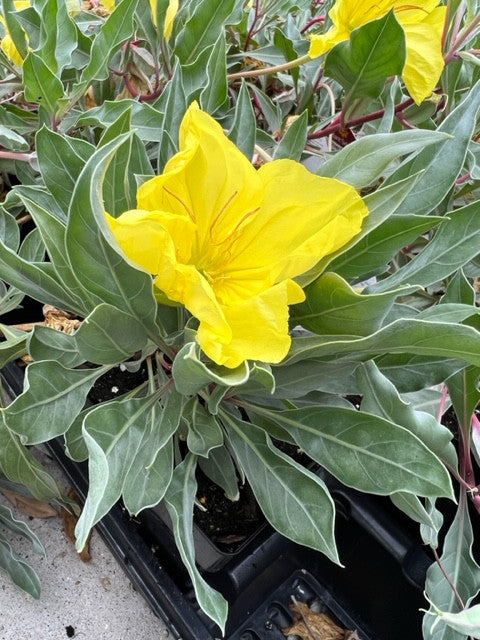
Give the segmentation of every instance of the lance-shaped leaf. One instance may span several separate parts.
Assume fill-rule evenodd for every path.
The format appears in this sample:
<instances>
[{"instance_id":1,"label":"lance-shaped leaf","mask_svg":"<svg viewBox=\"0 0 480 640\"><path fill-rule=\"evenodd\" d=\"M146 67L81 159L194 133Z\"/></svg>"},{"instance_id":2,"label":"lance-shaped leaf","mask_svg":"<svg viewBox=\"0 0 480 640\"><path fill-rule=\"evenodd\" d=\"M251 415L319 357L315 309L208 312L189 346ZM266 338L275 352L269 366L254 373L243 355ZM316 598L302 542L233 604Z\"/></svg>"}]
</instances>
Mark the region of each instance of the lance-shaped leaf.
<instances>
[{"instance_id":1,"label":"lance-shaped leaf","mask_svg":"<svg viewBox=\"0 0 480 640\"><path fill-rule=\"evenodd\" d=\"M339 334L363 336L367 336L379 329L397 297L403 294L402 290L390 291L386 294L366 295L356 291L341 277L335 273L328 272L322 275L305 290L307 300L291 308L291 316L294 324L298 324L309 330L319 334Z\"/></svg>"},{"instance_id":2,"label":"lance-shaped leaf","mask_svg":"<svg viewBox=\"0 0 480 640\"><path fill-rule=\"evenodd\" d=\"M77 30L75 24L69 16L67 6L68 3L61 0L46 0L41 7L40 38L38 50L44 61L56 74L71 64L72 54L78 46L77 39Z\"/></svg>"},{"instance_id":3,"label":"lance-shaped leaf","mask_svg":"<svg viewBox=\"0 0 480 640\"><path fill-rule=\"evenodd\" d=\"M417 240L422 234L439 224L445 222L445 218L436 216L394 215L369 233L350 249L333 260L329 267L334 272L351 281L359 281L387 270L389 261L401 250Z\"/></svg>"},{"instance_id":4,"label":"lance-shaped leaf","mask_svg":"<svg viewBox=\"0 0 480 640\"><path fill-rule=\"evenodd\" d=\"M86 164L78 180L72 197L65 239L65 245L71 269L81 276L81 283L87 294L95 297L98 304L107 303L134 316L144 325L147 331L156 340L159 330L155 322L157 306L153 293L153 287L150 275L133 267L111 246L106 238L110 238L112 245L116 244L107 225L102 198L102 184L108 164L115 153L125 141L129 134L125 134L108 143L97 151Z\"/></svg>"},{"instance_id":5,"label":"lance-shaped leaf","mask_svg":"<svg viewBox=\"0 0 480 640\"><path fill-rule=\"evenodd\" d=\"M473 531L468 511L466 501L463 497L459 503L455 518L445 537L443 552L440 560L442 568L436 563L432 564L428 570L425 590L428 598L432 605L430 611L425 615L423 623L424 640L460 640L465 636L459 636L442 618L435 624L434 614L436 609L449 613L457 613L463 609L450 583L455 584L456 591L466 607L480 590L480 568L472 557ZM445 578L444 572L448 575L449 581Z\"/></svg>"},{"instance_id":6,"label":"lance-shaped leaf","mask_svg":"<svg viewBox=\"0 0 480 640\"><path fill-rule=\"evenodd\" d=\"M44 269L53 268L56 279L63 285L66 308L81 315L87 315L89 307L94 305L94 299L84 291L80 283L80 279L69 263L65 248L65 235L66 227L63 217L66 221L66 208L64 213L58 211L58 205L54 198L47 192L36 187L22 186L17 189L19 197L32 216L43 241L52 265L42 265Z\"/></svg>"},{"instance_id":7,"label":"lance-shaped leaf","mask_svg":"<svg viewBox=\"0 0 480 640\"><path fill-rule=\"evenodd\" d=\"M0 238L3 243L13 251L17 251L20 243L20 235L19 226L14 216L12 215L2 206L0 209Z\"/></svg>"},{"instance_id":8,"label":"lance-shaped leaf","mask_svg":"<svg viewBox=\"0 0 480 640\"><path fill-rule=\"evenodd\" d=\"M0 324L0 333L6 339L0 342L0 369L8 363L20 357L26 353L27 335L25 332L16 331L11 329L7 326Z\"/></svg>"},{"instance_id":9,"label":"lance-shaped leaf","mask_svg":"<svg viewBox=\"0 0 480 640\"><path fill-rule=\"evenodd\" d=\"M293 160L300 161L303 152L307 141L308 121L308 113L306 109L289 127L282 138L274 153L274 159L289 158Z\"/></svg>"},{"instance_id":10,"label":"lance-shaped leaf","mask_svg":"<svg viewBox=\"0 0 480 640\"><path fill-rule=\"evenodd\" d=\"M112 215L117 216L125 211L136 208L137 176L154 174L144 144L140 142L135 134L126 139L123 144L114 155L109 165L103 181L103 190L104 208ZM98 145L100 147L124 133L128 133L131 129L131 113L129 110L122 113L117 120L108 126L104 131Z\"/></svg>"},{"instance_id":11,"label":"lance-shaped leaf","mask_svg":"<svg viewBox=\"0 0 480 640\"><path fill-rule=\"evenodd\" d=\"M344 484L365 492L383 495L404 491L417 495L434 497L443 496L454 498L449 475L442 463L419 439L403 427L372 415L340 407L322 406L274 412L251 406L248 410L283 428L307 455L324 467Z\"/></svg>"},{"instance_id":12,"label":"lance-shaped leaf","mask_svg":"<svg viewBox=\"0 0 480 640\"><path fill-rule=\"evenodd\" d=\"M227 68L226 65L226 43L225 34L222 30L211 51L206 67L201 66L206 75L206 80L203 89L200 94L199 100L201 108L211 114L224 105L227 99L228 93Z\"/></svg>"},{"instance_id":13,"label":"lance-shaped leaf","mask_svg":"<svg viewBox=\"0 0 480 640\"><path fill-rule=\"evenodd\" d=\"M245 155L250 160L252 159L256 141L256 119L251 100L247 87L244 81L242 80L237 102L235 106L235 112L233 124L229 133L229 137Z\"/></svg>"},{"instance_id":14,"label":"lance-shaped leaf","mask_svg":"<svg viewBox=\"0 0 480 640\"><path fill-rule=\"evenodd\" d=\"M145 102L141 103L135 100L123 99L119 101L104 101L100 106L92 108L85 112L80 114L76 122L76 126L85 126L89 125L103 128L115 122L121 115L127 111L131 111L131 125L135 130L140 139L147 141L160 142L162 138L162 132L164 124L164 118L163 113Z\"/></svg>"},{"instance_id":15,"label":"lance-shaped leaf","mask_svg":"<svg viewBox=\"0 0 480 640\"><path fill-rule=\"evenodd\" d=\"M36 553L45 557L45 549L42 543L34 531L31 530L24 522L19 520L14 517L10 509L6 506L0 504L0 522L11 531L20 536L30 541L32 545L32 550Z\"/></svg>"},{"instance_id":16,"label":"lance-shaped leaf","mask_svg":"<svg viewBox=\"0 0 480 640\"><path fill-rule=\"evenodd\" d=\"M30 51L23 64L23 72L25 88L25 96L28 101L38 104L43 108L50 118L54 115L57 109L58 102L64 95L64 89L61 81L42 59L37 53Z\"/></svg>"},{"instance_id":17,"label":"lance-shaped leaf","mask_svg":"<svg viewBox=\"0 0 480 640\"><path fill-rule=\"evenodd\" d=\"M434 548L438 547L438 534L443 522L443 515L433 505L434 500L431 500L432 506L427 508L423 505L421 500L417 496L403 492L393 493L390 497L393 504L402 511L410 518L421 525L422 537L424 544L428 544Z\"/></svg>"},{"instance_id":18,"label":"lance-shaped leaf","mask_svg":"<svg viewBox=\"0 0 480 640\"><path fill-rule=\"evenodd\" d=\"M69 427L85 403L86 397L90 389L99 376L106 372L110 367L106 366L93 369L68 369L54 361L32 362L27 368L25 377L24 390L4 411L4 419L9 429L20 435L21 441L25 444L35 444L46 441L64 433Z\"/></svg>"},{"instance_id":19,"label":"lance-shaped leaf","mask_svg":"<svg viewBox=\"0 0 480 640\"><path fill-rule=\"evenodd\" d=\"M20 135L2 124L0 127L0 143L3 148L14 151L29 151L30 147L27 141Z\"/></svg>"},{"instance_id":20,"label":"lance-shaped leaf","mask_svg":"<svg viewBox=\"0 0 480 640\"><path fill-rule=\"evenodd\" d=\"M166 163L174 153L178 152L178 139L180 124L187 107L187 96L184 87L182 66L178 63L174 69L173 74L162 93L155 106L157 108L164 113L164 118L162 126L160 130L161 134L160 143L158 153L158 161L159 171L161 171ZM168 122L168 126L164 125Z\"/></svg>"},{"instance_id":21,"label":"lance-shaped leaf","mask_svg":"<svg viewBox=\"0 0 480 640\"><path fill-rule=\"evenodd\" d=\"M32 454L28 448L22 445L18 436L8 428L2 414L0 421L0 468L3 474L10 480L28 487L34 497L41 500L50 500L54 498L60 499L61 495L57 485L55 481L47 471Z\"/></svg>"},{"instance_id":22,"label":"lance-shaped leaf","mask_svg":"<svg viewBox=\"0 0 480 640\"><path fill-rule=\"evenodd\" d=\"M438 131L450 134L452 137L434 146L429 147L421 151L417 156L401 165L387 180L387 184L393 183L417 172L423 171L414 188L401 204L397 213L425 215L431 212L443 200L450 190L463 167L469 144L475 129L476 115L480 105L480 81L478 81L464 98L439 126Z\"/></svg>"},{"instance_id":23,"label":"lance-shaped leaf","mask_svg":"<svg viewBox=\"0 0 480 640\"><path fill-rule=\"evenodd\" d=\"M84 140L63 136L43 126L36 135L36 146L40 171L45 184L63 212L65 222L72 194L77 180L87 160L94 152L94 146Z\"/></svg>"},{"instance_id":24,"label":"lance-shaped leaf","mask_svg":"<svg viewBox=\"0 0 480 640\"><path fill-rule=\"evenodd\" d=\"M440 458L454 468L458 467L455 447L452 443L453 434L430 414L413 409L409 404L403 401L393 384L381 373L373 361L368 361L359 365L356 372L359 390L363 397L361 406L361 410L375 415L400 425L413 433L432 451Z\"/></svg>"},{"instance_id":25,"label":"lance-shaped leaf","mask_svg":"<svg viewBox=\"0 0 480 640\"><path fill-rule=\"evenodd\" d=\"M268 521L283 535L301 544L319 550L333 561L339 563L334 537L334 518L335 510L332 498L321 479L275 447L263 429L239 419L232 414L222 412L221 417L228 430L228 436L258 502Z\"/></svg>"},{"instance_id":26,"label":"lance-shaped leaf","mask_svg":"<svg viewBox=\"0 0 480 640\"><path fill-rule=\"evenodd\" d=\"M239 500L239 491L238 486L237 473L232 457L225 446L223 446L213 449L211 449L207 458L199 457L198 464L201 469L210 480L222 488L227 498L233 501Z\"/></svg>"},{"instance_id":27,"label":"lance-shaped leaf","mask_svg":"<svg viewBox=\"0 0 480 640\"><path fill-rule=\"evenodd\" d=\"M41 586L38 576L31 566L23 559L17 555L4 535L0 532L0 566L8 573L15 584L36 599L40 597ZM45 555L45 549L36 534L24 523L16 519L8 507L0 505L0 523L5 527L9 529L16 534L25 538L31 542L33 551L38 554Z\"/></svg>"},{"instance_id":28,"label":"lance-shaped leaf","mask_svg":"<svg viewBox=\"0 0 480 640\"><path fill-rule=\"evenodd\" d=\"M212 449L219 447L223 445L223 432L215 416L211 415L195 398L190 402L188 414L183 415L188 421L187 447L193 453L203 457L207 457Z\"/></svg>"},{"instance_id":29,"label":"lance-shaped leaf","mask_svg":"<svg viewBox=\"0 0 480 640\"><path fill-rule=\"evenodd\" d=\"M407 284L426 287L447 277L478 255L478 249L480 238L480 228L478 224L478 220L480 213L480 202L474 203L448 213L449 218L440 226L434 237L418 255L412 260L392 275L368 287L368 292L376 293Z\"/></svg>"},{"instance_id":30,"label":"lance-shaped leaf","mask_svg":"<svg viewBox=\"0 0 480 640\"><path fill-rule=\"evenodd\" d=\"M478 387L478 382L480 374L480 368L476 366L465 367L465 368L449 377L446 382L451 399L453 404L460 428L464 430L465 434L468 436L472 416L480 400L480 391Z\"/></svg>"},{"instance_id":31,"label":"lance-shaped leaf","mask_svg":"<svg viewBox=\"0 0 480 640\"><path fill-rule=\"evenodd\" d=\"M419 129L414 129L391 133L376 134L365 136L348 145L333 155L318 169L317 174L322 176L337 178L359 189L366 187L380 178L391 163L398 158L408 155L430 145L450 139L451 135L442 132Z\"/></svg>"},{"instance_id":32,"label":"lance-shaped leaf","mask_svg":"<svg viewBox=\"0 0 480 640\"><path fill-rule=\"evenodd\" d=\"M336 80L344 87L349 100L359 97L369 96L375 98L381 93L386 77L402 74L406 52L404 31L397 21L392 9L385 17L370 22L354 30L349 39L336 45L327 57L325 65L325 72L327 76Z\"/></svg>"},{"instance_id":33,"label":"lance-shaped leaf","mask_svg":"<svg viewBox=\"0 0 480 640\"><path fill-rule=\"evenodd\" d=\"M400 393L407 393L427 389L442 383L451 375L465 367L463 361L459 359L437 356L418 356L412 353L404 353L381 356L375 359L379 368L394 385Z\"/></svg>"},{"instance_id":34,"label":"lance-shaped leaf","mask_svg":"<svg viewBox=\"0 0 480 640\"><path fill-rule=\"evenodd\" d=\"M200 389L213 382L224 387L241 385L248 380L249 374L249 368L246 361L237 367L233 369L210 363L208 365L200 360L200 347L195 343L191 342L184 345L175 358L172 369L172 374L177 391L185 395L193 395Z\"/></svg>"},{"instance_id":35,"label":"lance-shaped leaf","mask_svg":"<svg viewBox=\"0 0 480 640\"><path fill-rule=\"evenodd\" d=\"M192 454L188 454L183 462L176 467L165 498L165 503L172 521L174 537L182 559L188 571L194 587L196 598L201 608L211 619L215 621L223 632L227 615L227 603L223 596L208 585L202 577L195 564L195 553L193 537L193 509L197 485L195 477L196 457Z\"/></svg>"},{"instance_id":36,"label":"lance-shaped leaf","mask_svg":"<svg viewBox=\"0 0 480 640\"><path fill-rule=\"evenodd\" d=\"M79 83L74 88L74 96L82 95L92 80L100 80L108 78L108 66L112 55L116 51L133 35L133 17L138 0L122 0L104 23L95 38L91 49L89 62L82 72Z\"/></svg>"},{"instance_id":37,"label":"lance-shaped leaf","mask_svg":"<svg viewBox=\"0 0 480 640\"><path fill-rule=\"evenodd\" d=\"M75 335L78 351L84 360L97 364L117 364L127 359L146 345L147 337L144 327L137 319L128 314L123 312L108 304L101 304L84 320Z\"/></svg>"},{"instance_id":38,"label":"lance-shaped leaf","mask_svg":"<svg viewBox=\"0 0 480 640\"><path fill-rule=\"evenodd\" d=\"M434 608L433 613L439 618L431 624L431 633L440 620L447 625L450 629L462 634L462 638L466 637L476 639L480 639L480 605L476 605L465 609L457 613L450 613Z\"/></svg>"},{"instance_id":39,"label":"lance-shaped leaf","mask_svg":"<svg viewBox=\"0 0 480 640\"><path fill-rule=\"evenodd\" d=\"M151 431L157 415L155 406L159 398L158 392L142 398L108 402L97 406L85 416L83 424L83 435L89 454L89 489L86 501L76 528L77 547L80 551L85 544L91 529L111 508L120 497L125 483L126 476L138 453L145 433Z\"/></svg>"},{"instance_id":40,"label":"lance-shaped leaf","mask_svg":"<svg viewBox=\"0 0 480 640\"><path fill-rule=\"evenodd\" d=\"M34 361L47 360L55 360L67 368L74 368L85 362L85 358L82 357L77 348L77 343L75 335L70 334L42 325L34 325L33 329L29 336L28 347L28 352Z\"/></svg>"},{"instance_id":41,"label":"lance-shaped leaf","mask_svg":"<svg viewBox=\"0 0 480 640\"><path fill-rule=\"evenodd\" d=\"M183 66L195 61L202 51L216 42L219 34L230 17L235 7L236 0L211 0L207 3L200 2L193 5L193 11L189 19L178 35L175 42L175 52Z\"/></svg>"},{"instance_id":42,"label":"lance-shaped leaf","mask_svg":"<svg viewBox=\"0 0 480 640\"><path fill-rule=\"evenodd\" d=\"M137 454L133 460L126 474L122 495L124 503L130 513L136 514L145 508L155 506L163 498L172 478L173 468L173 444L172 437L177 430L182 414L185 398L179 394L173 389L169 389L153 408L149 418L149 428L145 431Z\"/></svg>"},{"instance_id":43,"label":"lance-shaped leaf","mask_svg":"<svg viewBox=\"0 0 480 640\"><path fill-rule=\"evenodd\" d=\"M329 359L333 357L351 360L367 360L376 355L401 353L408 353L429 356L438 356L449 359L458 359L480 366L480 332L469 326L413 319L400 319L384 327L372 335L358 339L341 339L317 337L293 338L291 350L283 362L288 364L304 359Z\"/></svg>"}]
</instances>

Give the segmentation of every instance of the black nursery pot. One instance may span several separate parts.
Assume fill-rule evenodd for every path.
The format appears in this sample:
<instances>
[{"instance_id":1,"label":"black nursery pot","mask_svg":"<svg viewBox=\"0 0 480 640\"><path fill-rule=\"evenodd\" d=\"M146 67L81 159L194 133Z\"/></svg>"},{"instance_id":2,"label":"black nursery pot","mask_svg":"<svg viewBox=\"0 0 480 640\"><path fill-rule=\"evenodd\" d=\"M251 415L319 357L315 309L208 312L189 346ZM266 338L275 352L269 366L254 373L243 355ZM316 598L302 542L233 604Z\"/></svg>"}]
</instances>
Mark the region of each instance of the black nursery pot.
<instances>
[{"instance_id":1,"label":"black nursery pot","mask_svg":"<svg viewBox=\"0 0 480 640\"><path fill-rule=\"evenodd\" d=\"M196 532L195 540L198 564L206 580L228 600L230 608L225 637L229 640L281 640L286 637L281 630L292 623L292 615L289 606L295 600L307 603L315 610L327 613L338 626L357 631L360 640L400 640L422 638L420 608L426 606L422 595L426 570L431 562L409 521L393 508L389 500L365 495L346 488L327 475L326 480L337 506L336 536L342 567L338 567L321 554L286 539L265 524L234 553L226 553L216 548L202 532ZM197 606L191 582L178 554L164 511L160 508L146 510L133 520L119 503L96 527L136 588L141 592L156 614L167 623L175 640L215 640L221 637L220 630ZM63 442L59 439L49 443L48 447L83 501L88 489L87 465L73 462L64 455ZM13 396L21 392L23 375L18 367L10 365L2 371L3 382Z\"/></svg>"}]
</instances>

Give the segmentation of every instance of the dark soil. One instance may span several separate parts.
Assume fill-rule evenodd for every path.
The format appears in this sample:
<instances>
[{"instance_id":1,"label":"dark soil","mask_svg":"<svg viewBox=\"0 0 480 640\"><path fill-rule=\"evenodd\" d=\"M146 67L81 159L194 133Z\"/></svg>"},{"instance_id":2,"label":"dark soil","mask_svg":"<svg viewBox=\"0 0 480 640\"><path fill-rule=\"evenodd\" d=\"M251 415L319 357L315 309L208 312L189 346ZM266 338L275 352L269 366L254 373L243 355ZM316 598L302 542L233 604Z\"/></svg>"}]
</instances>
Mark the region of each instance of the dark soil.
<instances>
[{"instance_id":1,"label":"dark soil","mask_svg":"<svg viewBox=\"0 0 480 640\"><path fill-rule=\"evenodd\" d=\"M232 501L225 497L222 489L210 481L202 472L198 470L197 475L198 488L197 497L199 501L206 510L202 511L198 506L194 511L194 521L220 551L227 553L233 553L264 524L265 519L248 484L240 486L240 496L238 501Z\"/></svg>"},{"instance_id":2,"label":"dark soil","mask_svg":"<svg viewBox=\"0 0 480 640\"><path fill-rule=\"evenodd\" d=\"M239 487L240 498L236 501L232 501L225 497L223 490L207 478L201 471L197 469L197 479L198 485L197 498L205 510L195 506L194 513L194 521L220 551L227 553L232 553L236 551L265 523L265 519L248 484ZM88 396L88 400L93 404L101 402L117 397L143 383L147 378L146 366L142 365L137 373L123 371L118 367L108 372L98 379Z\"/></svg>"}]
</instances>

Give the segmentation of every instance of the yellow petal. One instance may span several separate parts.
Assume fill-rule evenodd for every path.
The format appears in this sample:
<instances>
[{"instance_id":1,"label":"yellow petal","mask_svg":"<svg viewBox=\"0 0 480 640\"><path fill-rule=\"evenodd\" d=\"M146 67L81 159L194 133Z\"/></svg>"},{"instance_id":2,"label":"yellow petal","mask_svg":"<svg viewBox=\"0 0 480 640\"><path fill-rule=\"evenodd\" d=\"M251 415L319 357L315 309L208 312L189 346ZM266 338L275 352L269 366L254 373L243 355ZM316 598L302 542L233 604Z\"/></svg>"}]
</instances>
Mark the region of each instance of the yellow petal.
<instances>
[{"instance_id":1,"label":"yellow petal","mask_svg":"<svg viewBox=\"0 0 480 640\"><path fill-rule=\"evenodd\" d=\"M101 3L109 13L112 13L114 11L115 7L115 0L101 0Z\"/></svg>"},{"instance_id":2,"label":"yellow petal","mask_svg":"<svg viewBox=\"0 0 480 640\"><path fill-rule=\"evenodd\" d=\"M23 59L16 47L10 35L7 31L1 41L0 47L8 58L17 66L21 67L23 64ZM14 5L16 11L20 11L31 6L30 0L15 0ZM4 18L0 14L0 22L5 26L6 24Z\"/></svg>"},{"instance_id":3,"label":"yellow petal","mask_svg":"<svg viewBox=\"0 0 480 640\"><path fill-rule=\"evenodd\" d=\"M291 339L288 333L288 304L304 300L303 292L299 286L290 281L284 281L254 297L232 307L222 307L227 322L231 329L233 339L227 344L220 344L210 332L205 330L200 326L198 333L198 341L204 352L215 362L230 368L235 368L247 359L253 359L271 363L278 363L285 357L290 347Z\"/></svg>"},{"instance_id":4,"label":"yellow petal","mask_svg":"<svg viewBox=\"0 0 480 640\"><path fill-rule=\"evenodd\" d=\"M421 22L402 24L405 32L407 53L405 67L402 75L407 89L417 105L430 96L437 85L444 67L444 61L442 51L442 38L447 8L442 6L435 8L432 12L425 16ZM398 16L401 22L402 18L400 13Z\"/></svg>"},{"instance_id":5,"label":"yellow petal","mask_svg":"<svg viewBox=\"0 0 480 640\"><path fill-rule=\"evenodd\" d=\"M351 32L366 23L379 18L386 14L395 4L395 0L377 0L377 2L358 2L358 0L338 0L329 12L329 16L332 22L332 27L325 33L319 35L315 34L310 37L311 42L309 52L309 57L314 58L320 56L329 51L340 42L349 39Z\"/></svg>"},{"instance_id":6,"label":"yellow petal","mask_svg":"<svg viewBox=\"0 0 480 640\"><path fill-rule=\"evenodd\" d=\"M181 259L188 259L192 244L194 231L191 221L185 216L172 216L169 212L132 210L124 213L117 218L107 215L107 220L115 238L125 254L132 261L148 272L155 275L159 273L165 260L175 264L178 255ZM182 239L182 245L176 246L172 239L174 235Z\"/></svg>"},{"instance_id":7,"label":"yellow petal","mask_svg":"<svg viewBox=\"0 0 480 640\"><path fill-rule=\"evenodd\" d=\"M350 37L350 32L335 26L323 34L314 34L310 36L310 45L308 54L310 58L316 58L326 53L339 43L346 40Z\"/></svg>"},{"instance_id":8,"label":"yellow petal","mask_svg":"<svg viewBox=\"0 0 480 640\"><path fill-rule=\"evenodd\" d=\"M4 52L8 59L16 65L16 66L21 67L23 63L23 59L21 55L17 49L10 35L6 34L2 39L0 44L1 48Z\"/></svg>"},{"instance_id":9,"label":"yellow petal","mask_svg":"<svg viewBox=\"0 0 480 640\"><path fill-rule=\"evenodd\" d=\"M156 0L150 0L150 4L152 15L152 19L155 26L157 25L156 6L157 3Z\"/></svg>"},{"instance_id":10,"label":"yellow petal","mask_svg":"<svg viewBox=\"0 0 480 640\"><path fill-rule=\"evenodd\" d=\"M174 21L176 15L178 11L179 5L178 0L170 0L169 4L167 8L165 16L164 31L164 36L167 41L169 40L172 34Z\"/></svg>"},{"instance_id":11,"label":"yellow petal","mask_svg":"<svg viewBox=\"0 0 480 640\"><path fill-rule=\"evenodd\" d=\"M309 55L314 58L328 52L338 43L348 39L353 30L371 21L382 17L394 7L396 17L405 31L407 53L405 66L402 76L409 92L417 104L429 97L438 82L444 66L441 44L446 12L446 6L438 7L439 0L424 0L420 3L403 0L382 0L363 2L355 0L337 0L329 13L333 26L324 34L311 36Z\"/></svg>"},{"instance_id":12,"label":"yellow petal","mask_svg":"<svg viewBox=\"0 0 480 640\"><path fill-rule=\"evenodd\" d=\"M171 300L182 303L217 340L230 341L231 332L209 283L198 271L194 265L185 264L189 258L195 226L187 216L174 216L167 212L131 210L116 218L106 214L111 231L124 254L135 264L155 276L154 284ZM178 240L174 244L173 236Z\"/></svg>"},{"instance_id":13,"label":"yellow petal","mask_svg":"<svg viewBox=\"0 0 480 640\"><path fill-rule=\"evenodd\" d=\"M186 112L180 128L180 152L174 155L165 166L164 173L148 181L141 186L137 195L138 208L149 210L159 209L181 214L188 214L197 226L197 255L209 252L212 245L221 243L237 225L240 218L257 207L261 199L261 183L255 170L249 161L225 135L217 122L193 103Z\"/></svg>"},{"instance_id":14,"label":"yellow petal","mask_svg":"<svg viewBox=\"0 0 480 640\"><path fill-rule=\"evenodd\" d=\"M284 159L264 164L258 172L264 186L264 200L259 211L233 247L227 273L233 278L247 277L263 267L269 275L269 284L288 278L292 278L310 269L322 258L341 247L360 231L362 222L368 211L362 199L352 187L335 179L319 177L309 172L303 165L288 159Z\"/></svg>"},{"instance_id":15,"label":"yellow petal","mask_svg":"<svg viewBox=\"0 0 480 640\"><path fill-rule=\"evenodd\" d=\"M210 285L204 276L198 271L194 265L187 265L175 262L174 268L170 270L170 265L165 265L163 272L159 274L155 280L156 286L163 291L172 300L183 303L191 314L200 321L199 333L207 334L214 343L220 346L230 342L232 335L231 328L226 320L222 309Z\"/></svg>"}]
</instances>

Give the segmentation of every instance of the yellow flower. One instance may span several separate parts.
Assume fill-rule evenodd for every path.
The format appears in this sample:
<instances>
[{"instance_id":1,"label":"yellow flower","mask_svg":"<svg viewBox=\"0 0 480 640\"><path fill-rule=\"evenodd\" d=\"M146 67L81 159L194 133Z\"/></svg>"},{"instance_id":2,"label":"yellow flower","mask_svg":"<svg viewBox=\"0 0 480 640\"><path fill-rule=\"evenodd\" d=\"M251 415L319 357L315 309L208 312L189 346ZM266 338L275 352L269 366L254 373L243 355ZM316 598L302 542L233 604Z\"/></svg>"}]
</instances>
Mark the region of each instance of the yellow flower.
<instances>
[{"instance_id":1,"label":"yellow flower","mask_svg":"<svg viewBox=\"0 0 480 640\"><path fill-rule=\"evenodd\" d=\"M446 6L439 6L439 0L426 0L408 3L404 0L369 0L363 3L356 0L337 0L329 13L333 26L323 35L312 35L309 54L312 59L327 52L340 42L349 39L351 32L364 24L384 16L393 8L397 19L404 31L406 44L406 60L402 76L408 91L417 104L430 96L440 77L444 66L441 43L446 15Z\"/></svg>"},{"instance_id":2,"label":"yellow flower","mask_svg":"<svg viewBox=\"0 0 480 640\"><path fill-rule=\"evenodd\" d=\"M7 29L5 34L1 41L0 45L6 56L17 66L21 67L23 63L23 58L17 49ZM14 4L16 12L22 10L31 6L30 0L15 0ZM6 30L6 24L3 16L0 14L0 23L2 23Z\"/></svg>"},{"instance_id":3,"label":"yellow flower","mask_svg":"<svg viewBox=\"0 0 480 640\"><path fill-rule=\"evenodd\" d=\"M164 29L164 38L168 41L172 35L174 20L179 8L179 0L170 0L165 14ZM156 8L157 0L150 0L151 7L154 24L156 24Z\"/></svg>"},{"instance_id":4,"label":"yellow flower","mask_svg":"<svg viewBox=\"0 0 480 640\"><path fill-rule=\"evenodd\" d=\"M197 338L204 352L216 363L233 368L249 358L277 364L286 356L290 345L288 330L288 305L304 301L303 289L292 278L309 270L324 256L339 249L360 231L363 219L368 213L366 206L353 188L337 180L313 175L299 163L286 159L269 162L257 170L225 135L217 122L193 103L186 112L180 127L180 151L169 160L163 174L149 180L140 187L137 196L138 209L125 212L116 219L108 215L110 227L124 254L133 262L155 276L155 285L171 300L182 304L200 321Z\"/></svg>"}]
</instances>

